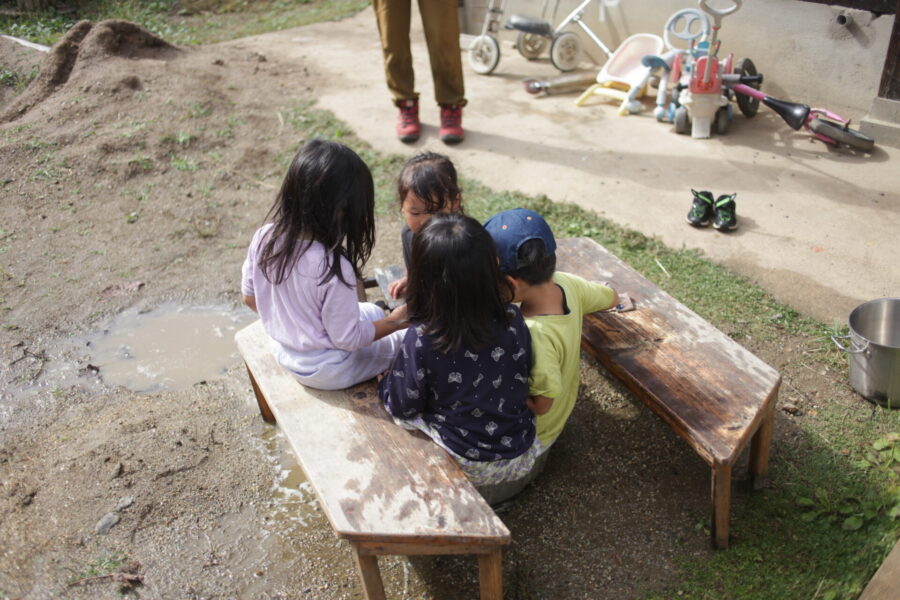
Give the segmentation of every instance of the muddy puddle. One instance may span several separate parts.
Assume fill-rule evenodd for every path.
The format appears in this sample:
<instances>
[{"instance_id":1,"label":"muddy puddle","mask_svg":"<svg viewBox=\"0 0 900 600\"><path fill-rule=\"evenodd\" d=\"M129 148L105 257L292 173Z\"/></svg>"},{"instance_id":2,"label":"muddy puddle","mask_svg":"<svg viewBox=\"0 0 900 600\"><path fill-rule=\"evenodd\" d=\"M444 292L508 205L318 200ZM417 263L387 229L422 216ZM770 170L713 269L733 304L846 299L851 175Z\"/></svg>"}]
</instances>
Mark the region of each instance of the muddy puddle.
<instances>
[{"instance_id":1,"label":"muddy puddle","mask_svg":"<svg viewBox=\"0 0 900 600\"><path fill-rule=\"evenodd\" d=\"M140 392L174 391L186 389L200 382L217 377L241 360L234 342L234 333L257 318L249 311L218 307L188 307L166 304L147 312L127 311L118 316L103 333L91 336L86 341L90 364L87 370L99 376L106 385L124 387Z\"/></svg>"}]
</instances>

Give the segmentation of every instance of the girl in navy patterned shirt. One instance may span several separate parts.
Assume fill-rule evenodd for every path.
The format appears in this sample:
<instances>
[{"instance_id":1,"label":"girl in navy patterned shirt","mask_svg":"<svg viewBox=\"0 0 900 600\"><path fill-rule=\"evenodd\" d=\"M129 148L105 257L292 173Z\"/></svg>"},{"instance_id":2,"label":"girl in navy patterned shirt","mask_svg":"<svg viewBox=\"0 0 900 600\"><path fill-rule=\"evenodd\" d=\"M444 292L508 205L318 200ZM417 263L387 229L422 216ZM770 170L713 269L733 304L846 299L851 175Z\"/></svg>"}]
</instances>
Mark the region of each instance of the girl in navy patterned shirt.
<instances>
[{"instance_id":1,"label":"girl in navy patterned shirt","mask_svg":"<svg viewBox=\"0 0 900 600\"><path fill-rule=\"evenodd\" d=\"M403 426L422 430L452 455L489 502L496 503L518 492L528 483L539 449L533 415L526 405L531 357L530 336L519 309L507 302L512 293L499 269L492 238L475 219L461 215L437 215L414 237L406 298L411 323L393 364L379 384L377 392L396 421Z\"/></svg>"}]
</instances>

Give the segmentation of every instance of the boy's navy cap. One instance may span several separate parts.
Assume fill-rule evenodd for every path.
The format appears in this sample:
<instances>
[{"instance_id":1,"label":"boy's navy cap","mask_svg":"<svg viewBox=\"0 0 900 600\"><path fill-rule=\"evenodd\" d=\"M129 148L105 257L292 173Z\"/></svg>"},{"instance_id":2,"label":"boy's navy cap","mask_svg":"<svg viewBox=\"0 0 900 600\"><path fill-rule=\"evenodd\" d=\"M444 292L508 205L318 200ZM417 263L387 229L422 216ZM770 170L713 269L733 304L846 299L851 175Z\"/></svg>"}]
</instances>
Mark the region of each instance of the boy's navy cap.
<instances>
[{"instance_id":1,"label":"boy's navy cap","mask_svg":"<svg viewBox=\"0 0 900 600\"><path fill-rule=\"evenodd\" d=\"M484 226L493 239L500 263L501 271L505 273L515 272L519 267L518 262L518 251L522 244L533 239L543 240L546 253L551 254L555 253L556 245L552 231L544 219L536 212L522 208L517 208L498 213L489 219Z\"/></svg>"}]
</instances>

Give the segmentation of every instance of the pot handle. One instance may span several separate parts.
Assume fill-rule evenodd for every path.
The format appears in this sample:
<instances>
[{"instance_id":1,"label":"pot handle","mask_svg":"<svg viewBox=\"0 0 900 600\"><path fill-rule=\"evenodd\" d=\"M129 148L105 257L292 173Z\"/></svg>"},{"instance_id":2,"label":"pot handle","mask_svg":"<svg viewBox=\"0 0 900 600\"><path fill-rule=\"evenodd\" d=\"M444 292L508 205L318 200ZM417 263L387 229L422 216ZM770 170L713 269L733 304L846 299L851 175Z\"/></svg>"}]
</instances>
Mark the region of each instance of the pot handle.
<instances>
[{"instance_id":1,"label":"pot handle","mask_svg":"<svg viewBox=\"0 0 900 600\"><path fill-rule=\"evenodd\" d=\"M831 336L831 339L840 350L846 353L851 353L855 354L865 352L868 348L869 343L867 339L866 342L862 347L857 347L855 343L849 335L847 336ZM843 345L838 341L840 339L846 339L850 340L850 344L853 348L848 348Z\"/></svg>"}]
</instances>

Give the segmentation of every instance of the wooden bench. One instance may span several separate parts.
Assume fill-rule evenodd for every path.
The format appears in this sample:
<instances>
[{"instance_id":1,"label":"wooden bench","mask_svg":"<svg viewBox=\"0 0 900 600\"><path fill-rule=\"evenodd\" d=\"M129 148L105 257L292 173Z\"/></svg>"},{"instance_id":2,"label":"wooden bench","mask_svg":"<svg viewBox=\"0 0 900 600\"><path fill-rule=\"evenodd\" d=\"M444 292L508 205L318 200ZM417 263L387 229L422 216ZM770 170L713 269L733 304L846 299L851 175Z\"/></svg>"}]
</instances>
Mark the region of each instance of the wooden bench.
<instances>
[{"instance_id":1,"label":"wooden bench","mask_svg":"<svg viewBox=\"0 0 900 600\"><path fill-rule=\"evenodd\" d=\"M378 555L478 554L481 600L502 600L502 547L510 543L510 533L448 454L423 435L411 433L394 424L376 395L373 381L346 390L329 392L303 387L275 361L260 321L236 333L236 342L244 359L263 419L281 427L316 494L321 506L337 536L350 542L367 600L379 600L385 597L377 560Z\"/></svg>"},{"instance_id":2,"label":"wooden bench","mask_svg":"<svg viewBox=\"0 0 900 600\"><path fill-rule=\"evenodd\" d=\"M731 495L732 468L744 449L750 444L749 469L752 484L766 474L777 396L781 379L778 372L642 276L594 241L586 238L558 239L557 268L593 280L609 280L619 292L628 292L636 308L628 312L601 312L586 316L583 330L582 347L685 440L711 466L712 542L718 548L727 548Z\"/></svg>"}]
</instances>

